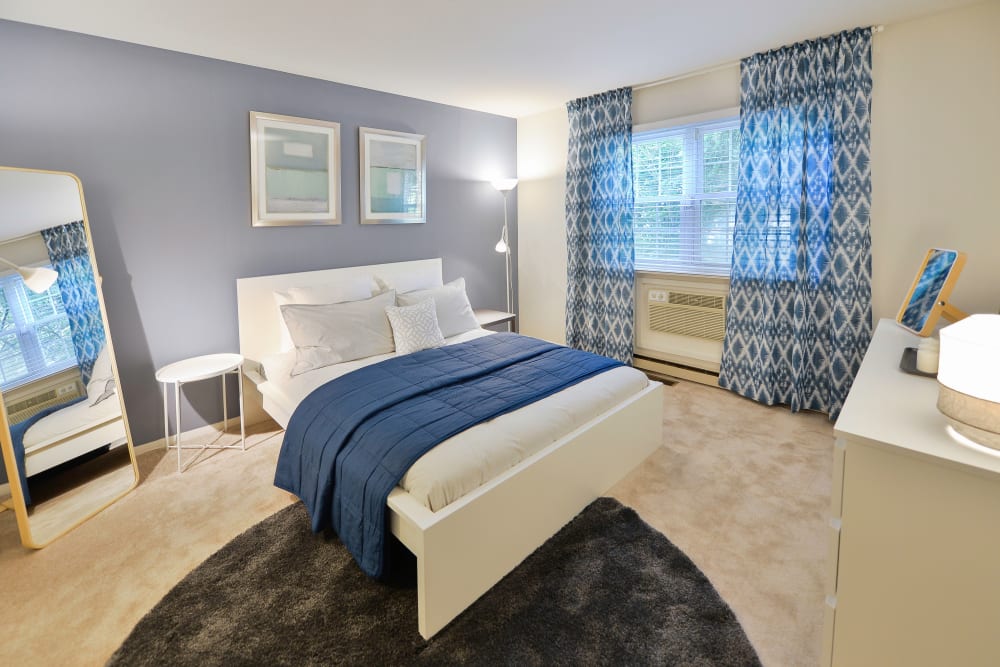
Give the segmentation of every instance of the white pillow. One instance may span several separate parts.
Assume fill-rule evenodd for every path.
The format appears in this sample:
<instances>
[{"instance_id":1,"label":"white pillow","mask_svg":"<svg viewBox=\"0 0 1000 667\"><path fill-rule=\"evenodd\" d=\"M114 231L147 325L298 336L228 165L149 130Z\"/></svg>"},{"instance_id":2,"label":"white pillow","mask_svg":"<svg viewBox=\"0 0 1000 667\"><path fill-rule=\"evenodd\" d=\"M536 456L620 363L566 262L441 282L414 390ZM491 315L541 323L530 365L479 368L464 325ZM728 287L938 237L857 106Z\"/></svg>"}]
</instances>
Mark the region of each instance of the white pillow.
<instances>
[{"instance_id":1,"label":"white pillow","mask_svg":"<svg viewBox=\"0 0 1000 667\"><path fill-rule=\"evenodd\" d=\"M374 280L379 290L384 291L392 288L398 293L407 293L419 290L432 289L443 285L439 271L414 271L412 272L399 274L390 279L378 275L374 275Z\"/></svg>"},{"instance_id":2,"label":"white pillow","mask_svg":"<svg viewBox=\"0 0 1000 667\"><path fill-rule=\"evenodd\" d=\"M440 287L424 290L420 290L397 296L397 303L401 306L409 306L430 298L435 302L438 323L444 337L451 337L471 330L480 328L466 294L464 278L459 278Z\"/></svg>"},{"instance_id":3,"label":"white pillow","mask_svg":"<svg viewBox=\"0 0 1000 667\"><path fill-rule=\"evenodd\" d=\"M292 377L317 368L352 360L392 352L394 348L391 328L385 312L385 307L393 305L396 293L390 291L361 301L319 305L292 304L281 306L282 315L296 349L296 362L291 371Z\"/></svg>"},{"instance_id":4,"label":"white pillow","mask_svg":"<svg viewBox=\"0 0 1000 667\"><path fill-rule=\"evenodd\" d=\"M287 328L281 315L281 306L291 304L316 305L357 301L370 298L373 293L372 286L373 278L369 276L357 276L332 283L302 287L293 287L283 291L274 291L273 295L279 312L281 342L279 351L286 351L294 349L294 345Z\"/></svg>"},{"instance_id":5,"label":"white pillow","mask_svg":"<svg viewBox=\"0 0 1000 667\"><path fill-rule=\"evenodd\" d=\"M92 371L90 380L87 385L87 394L89 405L94 406L116 393L116 386L110 356L106 343L96 358Z\"/></svg>"},{"instance_id":6,"label":"white pillow","mask_svg":"<svg viewBox=\"0 0 1000 667\"><path fill-rule=\"evenodd\" d=\"M96 358L87 387L87 396L92 399L102 394L105 390L107 381L114 378L113 370L107 345L104 345Z\"/></svg>"},{"instance_id":7,"label":"white pillow","mask_svg":"<svg viewBox=\"0 0 1000 667\"><path fill-rule=\"evenodd\" d=\"M265 378L269 381L274 380L279 381L288 380L291 374L291 370L294 366L296 357L294 349L270 355L262 355L260 362Z\"/></svg>"},{"instance_id":8,"label":"white pillow","mask_svg":"<svg viewBox=\"0 0 1000 667\"><path fill-rule=\"evenodd\" d=\"M396 307L391 305L385 308L392 330L397 355L406 354L422 350L443 346L445 342L437 320L435 302L429 298L413 305Z\"/></svg>"}]
</instances>

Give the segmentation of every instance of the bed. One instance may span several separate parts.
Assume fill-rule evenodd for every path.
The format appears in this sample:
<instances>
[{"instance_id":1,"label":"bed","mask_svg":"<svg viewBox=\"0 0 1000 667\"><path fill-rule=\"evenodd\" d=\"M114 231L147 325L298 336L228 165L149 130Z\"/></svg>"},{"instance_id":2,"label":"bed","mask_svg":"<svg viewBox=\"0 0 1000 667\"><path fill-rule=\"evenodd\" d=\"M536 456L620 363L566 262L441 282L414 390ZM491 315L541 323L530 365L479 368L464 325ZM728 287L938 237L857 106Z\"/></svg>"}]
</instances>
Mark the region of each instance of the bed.
<instances>
[{"instance_id":1,"label":"bed","mask_svg":"<svg viewBox=\"0 0 1000 667\"><path fill-rule=\"evenodd\" d=\"M106 445L117 446L126 443L125 427L118 396L113 396L92 406L90 400L84 400L49 414L33 424L24 434L25 472L29 477Z\"/></svg>"},{"instance_id":2,"label":"bed","mask_svg":"<svg viewBox=\"0 0 1000 667\"><path fill-rule=\"evenodd\" d=\"M90 379L84 396L64 406L48 409L11 428L12 438L16 439L15 450L23 450L25 476L30 477L106 445L117 447L127 442L124 420L108 349L104 346L99 353L93 365Z\"/></svg>"},{"instance_id":3,"label":"bed","mask_svg":"<svg viewBox=\"0 0 1000 667\"><path fill-rule=\"evenodd\" d=\"M617 368L455 436L434 448L412 466L387 500L390 532L417 557L418 623L420 634L429 639L573 517L659 447L662 439L662 387L629 368ZM425 260L242 279L237 281L240 341L247 376L257 388L264 411L285 428L297 404L316 387L337 376L379 360L374 357L306 373L287 381L275 381L282 346L280 315L273 292L294 287L317 286L371 275L401 286L414 281L441 285L441 259ZM476 329L444 341L450 345L488 334ZM462 460L486 446L488 462ZM268 360L269 377L262 374L261 360ZM441 475L441 471L458 469L460 474ZM476 448L464 446L475 440Z\"/></svg>"}]
</instances>

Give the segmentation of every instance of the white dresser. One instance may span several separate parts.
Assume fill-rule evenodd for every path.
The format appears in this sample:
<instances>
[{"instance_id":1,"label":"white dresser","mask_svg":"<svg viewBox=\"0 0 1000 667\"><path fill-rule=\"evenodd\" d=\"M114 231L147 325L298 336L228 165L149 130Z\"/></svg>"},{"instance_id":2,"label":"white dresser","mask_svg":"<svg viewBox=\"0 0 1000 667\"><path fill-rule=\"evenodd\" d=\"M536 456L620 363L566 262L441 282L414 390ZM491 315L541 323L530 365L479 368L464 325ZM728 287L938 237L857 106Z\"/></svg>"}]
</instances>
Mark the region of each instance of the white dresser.
<instances>
[{"instance_id":1,"label":"white dresser","mask_svg":"<svg viewBox=\"0 0 1000 667\"><path fill-rule=\"evenodd\" d=\"M919 339L889 320L881 320L837 424L831 518L831 541L827 587L823 664L854 667L1000 665L1000 453L958 444L946 433L946 420L936 409L938 386L934 379L905 374L897 368L904 347L915 347Z\"/></svg>"}]
</instances>

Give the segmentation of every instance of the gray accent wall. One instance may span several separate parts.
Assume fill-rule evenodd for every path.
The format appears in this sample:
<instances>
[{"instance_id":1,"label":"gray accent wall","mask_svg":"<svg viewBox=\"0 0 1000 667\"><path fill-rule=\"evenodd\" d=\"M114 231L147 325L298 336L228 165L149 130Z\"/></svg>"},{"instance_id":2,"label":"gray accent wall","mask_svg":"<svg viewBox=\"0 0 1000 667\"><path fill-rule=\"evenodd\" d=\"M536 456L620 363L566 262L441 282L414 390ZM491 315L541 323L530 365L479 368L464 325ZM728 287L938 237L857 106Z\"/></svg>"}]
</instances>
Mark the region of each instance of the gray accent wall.
<instances>
[{"instance_id":1,"label":"gray accent wall","mask_svg":"<svg viewBox=\"0 0 1000 667\"><path fill-rule=\"evenodd\" d=\"M190 356L238 349L236 278L442 256L446 281L464 275L473 306L504 309L504 259L493 250L503 221L503 199L487 180L516 174L516 125L513 119L305 77L19 23L0 20L0 165L70 171L81 178L133 436L136 445L163 437L163 397L154 378L155 368ZM341 123L343 224L335 227L252 228L250 224L249 117L251 110ZM425 134L427 138L427 223L420 225L359 225L358 126ZM204 382L185 388L184 429L222 420L218 383ZM516 193L510 202L512 248L516 248Z\"/></svg>"}]
</instances>

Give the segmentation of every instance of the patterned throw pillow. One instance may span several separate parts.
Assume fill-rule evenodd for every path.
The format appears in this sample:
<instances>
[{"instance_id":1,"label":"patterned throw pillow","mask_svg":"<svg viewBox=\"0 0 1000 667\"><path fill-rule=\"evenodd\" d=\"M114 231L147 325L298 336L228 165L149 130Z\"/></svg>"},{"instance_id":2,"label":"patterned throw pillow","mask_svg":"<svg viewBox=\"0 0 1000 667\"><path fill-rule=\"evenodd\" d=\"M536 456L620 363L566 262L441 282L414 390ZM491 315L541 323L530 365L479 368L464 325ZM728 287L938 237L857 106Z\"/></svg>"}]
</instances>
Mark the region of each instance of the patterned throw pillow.
<instances>
[{"instance_id":1,"label":"patterned throw pillow","mask_svg":"<svg viewBox=\"0 0 1000 667\"><path fill-rule=\"evenodd\" d=\"M442 286L429 289L414 291L397 295L396 303L400 306L408 306L429 298L435 302L437 320L443 336L450 337L472 330L480 328L466 293L464 278L461 277Z\"/></svg>"},{"instance_id":2,"label":"patterned throw pillow","mask_svg":"<svg viewBox=\"0 0 1000 667\"><path fill-rule=\"evenodd\" d=\"M413 305L396 307L392 306L386 307L386 313L391 325L397 355L406 354L425 349L435 348L444 345L444 337L438 324L434 299L427 299Z\"/></svg>"}]
</instances>

